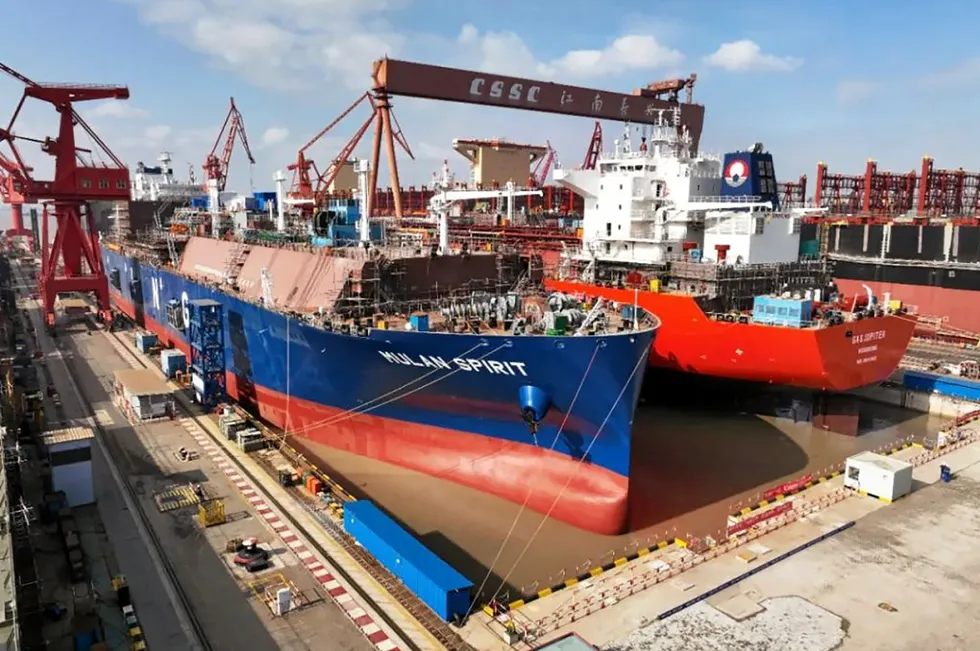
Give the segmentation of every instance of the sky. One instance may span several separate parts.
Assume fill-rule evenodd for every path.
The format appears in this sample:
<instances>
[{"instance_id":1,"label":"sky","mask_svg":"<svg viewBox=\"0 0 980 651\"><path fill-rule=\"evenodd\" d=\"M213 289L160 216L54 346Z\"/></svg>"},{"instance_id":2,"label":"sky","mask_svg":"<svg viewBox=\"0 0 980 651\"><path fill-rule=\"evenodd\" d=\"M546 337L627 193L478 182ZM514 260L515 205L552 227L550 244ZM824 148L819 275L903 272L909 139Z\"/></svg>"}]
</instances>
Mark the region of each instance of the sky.
<instances>
[{"instance_id":1,"label":"sky","mask_svg":"<svg viewBox=\"0 0 980 651\"><path fill-rule=\"evenodd\" d=\"M980 95L980 57L974 33L980 5L945 0L943 13L929 14L920 3L848 2L705 1L561 0L475 2L468 0L46 0L6 3L3 22L21 27L5 30L2 62L36 81L120 84L130 87L130 100L80 103L78 111L124 163L151 162L164 150L171 152L177 174L184 179L193 165L198 180L233 97L243 115L256 163L251 167L239 147L231 161L228 188L243 192L274 189L273 174L295 160L297 150L370 87L371 62L382 56L625 92L657 80L698 73L695 101L707 107L701 149L720 154L762 142L773 153L780 181L807 174L812 182L818 160L843 173L861 173L868 158L877 159L880 170L916 170L923 155L932 155L938 167L979 169L980 132L971 126ZM563 165L581 165L593 127L588 119L396 97L393 110L417 159L399 158L403 185L427 183L446 158L460 176L466 172L466 161L451 149L452 138L501 138L554 146ZM31 100L12 130L22 136L41 137L56 134L56 115L51 107ZM311 150L309 155L325 164L335 156L368 115L363 105ZM0 72L0 124L7 123L24 86ZM51 172L50 158L28 142L21 149L40 177ZM620 133L622 125L604 124L607 142ZM366 155L370 136L355 153Z\"/></svg>"}]
</instances>

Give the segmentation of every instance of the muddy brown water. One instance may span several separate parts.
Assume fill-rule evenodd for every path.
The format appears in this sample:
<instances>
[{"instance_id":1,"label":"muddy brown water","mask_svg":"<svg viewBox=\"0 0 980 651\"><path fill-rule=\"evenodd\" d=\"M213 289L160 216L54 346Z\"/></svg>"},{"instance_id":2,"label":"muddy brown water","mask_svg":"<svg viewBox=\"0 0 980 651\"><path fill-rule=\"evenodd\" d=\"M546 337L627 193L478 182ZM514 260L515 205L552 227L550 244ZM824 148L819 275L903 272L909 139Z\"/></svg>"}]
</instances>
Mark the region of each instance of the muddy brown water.
<instances>
[{"instance_id":1,"label":"muddy brown water","mask_svg":"<svg viewBox=\"0 0 980 651\"><path fill-rule=\"evenodd\" d=\"M936 433L945 420L876 403L867 403L861 408L871 427L856 438L813 429L808 423L793 423L791 419L732 412L703 413L648 405L638 409L634 426L630 533L612 537L586 532L527 510L520 514L520 506L451 482L323 446L306 444L302 447L354 494L375 501L430 548L478 586L484 582L484 597L499 592L498 597L514 599L552 585L664 539L716 535L726 526L727 516L740 505L758 502L763 490L812 472L815 476L858 452L889 446L910 436L919 439Z\"/></svg>"}]
</instances>

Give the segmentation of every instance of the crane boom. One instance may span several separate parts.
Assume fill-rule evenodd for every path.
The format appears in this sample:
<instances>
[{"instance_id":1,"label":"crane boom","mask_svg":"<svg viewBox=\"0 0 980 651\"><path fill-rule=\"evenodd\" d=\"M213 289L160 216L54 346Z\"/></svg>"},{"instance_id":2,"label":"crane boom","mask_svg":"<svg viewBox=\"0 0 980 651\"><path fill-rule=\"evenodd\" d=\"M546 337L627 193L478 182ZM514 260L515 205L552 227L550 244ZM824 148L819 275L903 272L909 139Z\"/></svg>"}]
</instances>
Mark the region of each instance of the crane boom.
<instances>
[{"instance_id":1,"label":"crane boom","mask_svg":"<svg viewBox=\"0 0 980 651\"><path fill-rule=\"evenodd\" d=\"M238 109L232 96L230 100L230 106L221 129L211 150L202 166L205 172L205 177L208 182L213 180L217 182L219 192L223 192L226 188L228 171L236 140L240 142L246 154L251 165L255 165L256 162L251 151L245 128L244 118ZM216 153L223 142L223 147L220 159Z\"/></svg>"}]
</instances>

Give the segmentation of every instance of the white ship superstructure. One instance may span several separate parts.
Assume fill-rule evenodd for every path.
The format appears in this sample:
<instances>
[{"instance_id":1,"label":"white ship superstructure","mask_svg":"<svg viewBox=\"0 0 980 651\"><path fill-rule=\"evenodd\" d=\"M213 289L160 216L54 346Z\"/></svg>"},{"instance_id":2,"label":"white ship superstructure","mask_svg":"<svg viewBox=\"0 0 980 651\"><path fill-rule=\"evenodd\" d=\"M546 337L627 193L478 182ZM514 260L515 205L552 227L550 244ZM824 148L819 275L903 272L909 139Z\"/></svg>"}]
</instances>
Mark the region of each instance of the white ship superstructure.
<instances>
[{"instance_id":1,"label":"white ship superstructure","mask_svg":"<svg viewBox=\"0 0 980 651\"><path fill-rule=\"evenodd\" d=\"M156 167L145 166L142 162L138 163L132 175L132 201L161 201L184 202L197 197L203 196L206 192L203 184L195 183L193 177L186 183L177 180L171 166L172 159L169 153L163 152L157 159L160 165Z\"/></svg>"},{"instance_id":2,"label":"white ship superstructure","mask_svg":"<svg viewBox=\"0 0 980 651\"><path fill-rule=\"evenodd\" d=\"M628 124L621 140L615 140L613 151L601 154L595 169L555 169L554 181L584 196L582 250L575 255L576 259L627 267L657 266L679 259L741 264L797 261L799 254L799 215L778 211L778 196L771 160L758 143L741 157L731 154L725 158L691 151L691 136L678 130L679 111L660 113L658 123L641 132L641 144L634 149ZM743 194L748 188L756 188L763 196Z\"/></svg>"}]
</instances>

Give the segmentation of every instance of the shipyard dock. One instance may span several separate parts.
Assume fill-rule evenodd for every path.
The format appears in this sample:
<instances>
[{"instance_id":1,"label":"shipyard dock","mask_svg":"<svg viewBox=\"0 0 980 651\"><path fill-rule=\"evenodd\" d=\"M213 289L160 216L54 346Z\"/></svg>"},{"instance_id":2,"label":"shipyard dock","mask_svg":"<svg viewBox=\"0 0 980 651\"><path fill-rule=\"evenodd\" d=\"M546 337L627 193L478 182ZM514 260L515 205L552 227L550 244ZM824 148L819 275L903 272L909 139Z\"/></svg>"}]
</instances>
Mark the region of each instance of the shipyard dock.
<instances>
[{"instance_id":1,"label":"shipyard dock","mask_svg":"<svg viewBox=\"0 0 980 651\"><path fill-rule=\"evenodd\" d=\"M402 589L340 543L342 535L302 488L274 490L277 451L244 452L217 440L216 418L186 410L187 401L137 349L133 332L107 332L84 319L60 330L56 341L40 338L64 410L78 420L97 424L165 556L195 622L180 622L173 608L154 609L172 615L174 635L200 634L209 648L248 644L253 648L315 648L317 636L328 636L339 648L365 650L505 649L506 640L519 648L533 648L573 631L601 649L672 648L696 634L708 644L733 639L774 651L790 644L804 651L869 650L902 613L916 612L920 619L907 633L908 649L939 646L947 632L969 649L971 628L927 623L932 610L896 583L921 585L932 596L953 576L973 576L963 545L977 535L977 518L966 517L979 453L971 423L951 453L922 461L948 418L881 406L870 431L856 438L829 434L786 418L715 412L695 414L646 406L638 410L636 458L647 479L634 510L634 533L617 538L591 536L527 513L517 520L498 500L445 482L331 450L308 450L350 496L369 497L389 510L427 546L478 583L501 552L471 619L461 628L437 626ZM840 460L868 449L916 462L914 493L892 505L845 490L835 469ZM255 537L269 551L272 567L252 576L229 561L228 542ZM119 404L119 392L163 396L145 422ZM285 587L294 595L297 611L278 617L270 606L270 593ZM968 619L976 584L963 578L950 597ZM760 518L747 535L729 536L732 514L744 509L743 519ZM221 503L221 523L200 523L202 504ZM943 553L930 548L927 519L943 530ZM940 463L952 468L953 481L936 486ZM144 627L148 641L165 626L148 618ZM490 597L504 608L492 619L482 606ZM786 495L764 499L771 486L786 486ZM134 598L143 612L146 596L134 588ZM467 508L446 508L447 494ZM368 628L356 621L373 608Z\"/></svg>"}]
</instances>

